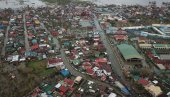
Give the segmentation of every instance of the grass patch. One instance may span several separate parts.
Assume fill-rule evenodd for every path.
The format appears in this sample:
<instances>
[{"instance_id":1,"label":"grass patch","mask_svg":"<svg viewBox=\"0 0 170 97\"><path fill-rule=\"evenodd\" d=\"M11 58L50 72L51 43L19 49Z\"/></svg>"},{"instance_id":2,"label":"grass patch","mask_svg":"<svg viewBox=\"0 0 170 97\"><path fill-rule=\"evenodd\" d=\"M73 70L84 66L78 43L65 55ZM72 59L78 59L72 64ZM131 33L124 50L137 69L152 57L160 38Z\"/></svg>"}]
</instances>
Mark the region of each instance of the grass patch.
<instances>
[{"instance_id":1,"label":"grass patch","mask_svg":"<svg viewBox=\"0 0 170 97\"><path fill-rule=\"evenodd\" d=\"M55 71L52 67L52 69L48 69L46 68L47 64L47 61L46 60L42 60L40 61L33 61L28 63L28 67L32 68L33 69L33 73L34 73L39 76L41 77L45 77L56 72Z\"/></svg>"}]
</instances>

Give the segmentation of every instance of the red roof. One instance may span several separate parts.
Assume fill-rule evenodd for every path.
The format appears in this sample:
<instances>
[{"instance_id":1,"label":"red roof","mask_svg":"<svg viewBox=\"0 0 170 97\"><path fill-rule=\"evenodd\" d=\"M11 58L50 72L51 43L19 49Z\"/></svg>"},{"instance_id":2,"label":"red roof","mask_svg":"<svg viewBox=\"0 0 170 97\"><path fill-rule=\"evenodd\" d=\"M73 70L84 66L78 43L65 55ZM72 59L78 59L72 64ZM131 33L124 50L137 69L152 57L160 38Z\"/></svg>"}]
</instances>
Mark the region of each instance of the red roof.
<instances>
[{"instance_id":1,"label":"red roof","mask_svg":"<svg viewBox=\"0 0 170 97\"><path fill-rule=\"evenodd\" d=\"M81 94L76 94L76 97L81 97Z\"/></svg>"},{"instance_id":2,"label":"red roof","mask_svg":"<svg viewBox=\"0 0 170 97\"><path fill-rule=\"evenodd\" d=\"M119 22L125 23L129 22L126 20L119 20Z\"/></svg>"},{"instance_id":3,"label":"red roof","mask_svg":"<svg viewBox=\"0 0 170 97\"><path fill-rule=\"evenodd\" d=\"M31 97L35 97L38 96L38 95L41 91L37 86L31 94Z\"/></svg>"},{"instance_id":4,"label":"red roof","mask_svg":"<svg viewBox=\"0 0 170 97\"><path fill-rule=\"evenodd\" d=\"M100 91L105 91L106 90L106 86L102 85L99 85L98 87Z\"/></svg>"},{"instance_id":5,"label":"red roof","mask_svg":"<svg viewBox=\"0 0 170 97\"><path fill-rule=\"evenodd\" d=\"M28 15L27 14L25 18L29 19L30 18L32 17Z\"/></svg>"},{"instance_id":6,"label":"red roof","mask_svg":"<svg viewBox=\"0 0 170 97\"><path fill-rule=\"evenodd\" d=\"M33 24L32 25L30 22L25 24L27 25L25 26L32 26Z\"/></svg>"},{"instance_id":7,"label":"red roof","mask_svg":"<svg viewBox=\"0 0 170 97\"><path fill-rule=\"evenodd\" d=\"M167 95L163 93L164 94L162 94L157 97L169 97Z\"/></svg>"},{"instance_id":8,"label":"red roof","mask_svg":"<svg viewBox=\"0 0 170 97\"><path fill-rule=\"evenodd\" d=\"M68 97L66 95L62 95L62 97Z\"/></svg>"},{"instance_id":9,"label":"red roof","mask_svg":"<svg viewBox=\"0 0 170 97\"><path fill-rule=\"evenodd\" d=\"M68 57L72 60L73 60L77 57L74 55L72 55Z\"/></svg>"},{"instance_id":10,"label":"red roof","mask_svg":"<svg viewBox=\"0 0 170 97\"><path fill-rule=\"evenodd\" d=\"M47 37L43 39L46 41L48 41L48 37Z\"/></svg>"},{"instance_id":11,"label":"red roof","mask_svg":"<svg viewBox=\"0 0 170 97\"><path fill-rule=\"evenodd\" d=\"M54 31L50 33L54 36L56 36L60 33Z\"/></svg>"},{"instance_id":12,"label":"red roof","mask_svg":"<svg viewBox=\"0 0 170 97\"><path fill-rule=\"evenodd\" d=\"M97 63L98 62L93 62L93 64L97 67L101 68L101 64Z\"/></svg>"},{"instance_id":13,"label":"red roof","mask_svg":"<svg viewBox=\"0 0 170 97\"><path fill-rule=\"evenodd\" d=\"M58 62L62 62L64 61L60 58L51 58L53 59L49 59L48 62L49 64L60 63Z\"/></svg>"},{"instance_id":14,"label":"red roof","mask_svg":"<svg viewBox=\"0 0 170 97\"><path fill-rule=\"evenodd\" d=\"M104 74L101 78L102 81L105 81L106 80L106 76Z\"/></svg>"},{"instance_id":15,"label":"red roof","mask_svg":"<svg viewBox=\"0 0 170 97\"><path fill-rule=\"evenodd\" d=\"M92 76L92 78L97 78L97 74L95 72Z\"/></svg>"},{"instance_id":16,"label":"red roof","mask_svg":"<svg viewBox=\"0 0 170 97\"><path fill-rule=\"evenodd\" d=\"M70 51L72 52L71 53L74 55L77 53L78 53L78 51L74 49Z\"/></svg>"},{"instance_id":17,"label":"red roof","mask_svg":"<svg viewBox=\"0 0 170 97\"><path fill-rule=\"evenodd\" d=\"M106 50L105 46L103 44L99 44L98 46L98 50L101 51Z\"/></svg>"},{"instance_id":18,"label":"red roof","mask_svg":"<svg viewBox=\"0 0 170 97\"><path fill-rule=\"evenodd\" d=\"M167 64L164 66L168 69L170 69L170 65L168 64Z\"/></svg>"},{"instance_id":19,"label":"red roof","mask_svg":"<svg viewBox=\"0 0 170 97\"><path fill-rule=\"evenodd\" d=\"M34 44L31 48L33 50L40 48L39 47L39 45L38 44Z\"/></svg>"},{"instance_id":20,"label":"red roof","mask_svg":"<svg viewBox=\"0 0 170 97\"><path fill-rule=\"evenodd\" d=\"M72 86L74 83L74 81L70 79L65 78L64 80L65 84L66 82L67 84Z\"/></svg>"},{"instance_id":21,"label":"red roof","mask_svg":"<svg viewBox=\"0 0 170 97\"><path fill-rule=\"evenodd\" d=\"M22 48L20 49L19 50L20 53L25 53L25 48Z\"/></svg>"},{"instance_id":22,"label":"red roof","mask_svg":"<svg viewBox=\"0 0 170 97\"><path fill-rule=\"evenodd\" d=\"M63 93L64 93L69 89L67 87L63 86L62 86L58 89Z\"/></svg>"},{"instance_id":23,"label":"red roof","mask_svg":"<svg viewBox=\"0 0 170 97\"><path fill-rule=\"evenodd\" d=\"M87 74L92 75L94 74L94 72L91 68L87 68L86 70Z\"/></svg>"},{"instance_id":24,"label":"red roof","mask_svg":"<svg viewBox=\"0 0 170 97\"><path fill-rule=\"evenodd\" d=\"M138 83L143 85L144 86L148 85L149 83L149 81L144 79L140 79L139 81L138 79Z\"/></svg>"},{"instance_id":25,"label":"red roof","mask_svg":"<svg viewBox=\"0 0 170 97\"><path fill-rule=\"evenodd\" d=\"M127 34L127 32L122 30L118 30L115 34L120 34L118 35L123 34Z\"/></svg>"},{"instance_id":26,"label":"red roof","mask_svg":"<svg viewBox=\"0 0 170 97\"><path fill-rule=\"evenodd\" d=\"M100 63L107 63L108 62L106 58L96 58L95 62Z\"/></svg>"},{"instance_id":27,"label":"red roof","mask_svg":"<svg viewBox=\"0 0 170 97\"><path fill-rule=\"evenodd\" d=\"M92 68L91 64L88 62L84 62L82 65L82 66L84 69L91 68Z\"/></svg>"},{"instance_id":28,"label":"red roof","mask_svg":"<svg viewBox=\"0 0 170 97\"><path fill-rule=\"evenodd\" d=\"M33 34L29 33L28 36L31 37L35 37Z\"/></svg>"},{"instance_id":29,"label":"red roof","mask_svg":"<svg viewBox=\"0 0 170 97\"><path fill-rule=\"evenodd\" d=\"M128 37L125 35L114 35L114 38L117 40L127 40Z\"/></svg>"},{"instance_id":30,"label":"red roof","mask_svg":"<svg viewBox=\"0 0 170 97\"><path fill-rule=\"evenodd\" d=\"M138 37L139 40L148 40L148 38L144 37Z\"/></svg>"},{"instance_id":31,"label":"red roof","mask_svg":"<svg viewBox=\"0 0 170 97\"><path fill-rule=\"evenodd\" d=\"M76 88L71 87L69 87L69 91L72 91Z\"/></svg>"}]
</instances>

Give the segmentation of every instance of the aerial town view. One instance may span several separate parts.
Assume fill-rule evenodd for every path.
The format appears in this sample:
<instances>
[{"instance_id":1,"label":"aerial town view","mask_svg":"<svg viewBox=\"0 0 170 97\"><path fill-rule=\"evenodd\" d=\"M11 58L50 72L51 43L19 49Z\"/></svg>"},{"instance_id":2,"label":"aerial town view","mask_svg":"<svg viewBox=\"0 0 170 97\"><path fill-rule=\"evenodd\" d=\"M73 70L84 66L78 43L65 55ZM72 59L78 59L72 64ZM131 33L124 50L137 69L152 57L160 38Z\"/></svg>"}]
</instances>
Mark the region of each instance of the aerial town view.
<instances>
[{"instance_id":1,"label":"aerial town view","mask_svg":"<svg viewBox=\"0 0 170 97\"><path fill-rule=\"evenodd\" d=\"M0 0L0 97L170 97L170 0Z\"/></svg>"}]
</instances>

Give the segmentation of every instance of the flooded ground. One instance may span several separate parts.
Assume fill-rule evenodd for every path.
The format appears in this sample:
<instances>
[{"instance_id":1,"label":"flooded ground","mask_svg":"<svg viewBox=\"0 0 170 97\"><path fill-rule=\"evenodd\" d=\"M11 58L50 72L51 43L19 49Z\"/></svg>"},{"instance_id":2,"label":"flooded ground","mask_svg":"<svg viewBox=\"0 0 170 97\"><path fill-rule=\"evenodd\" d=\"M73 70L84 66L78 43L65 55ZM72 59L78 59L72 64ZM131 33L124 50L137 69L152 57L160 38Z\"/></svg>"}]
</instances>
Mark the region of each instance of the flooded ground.
<instances>
[{"instance_id":1,"label":"flooded ground","mask_svg":"<svg viewBox=\"0 0 170 97\"><path fill-rule=\"evenodd\" d=\"M37 7L41 6L45 6L46 4L40 0L0 0L0 7L1 9L6 8L19 8L24 7L29 5L30 6ZM86 1L91 1L99 5L112 4L123 5L121 4L132 5L136 4L145 5L149 5L147 4L151 1L156 1L158 6L159 6L163 3L161 2L170 2L170 0L83 0Z\"/></svg>"},{"instance_id":2,"label":"flooded ground","mask_svg":"<svg viewBox=\"0 0 170 97\"><path fill-rule=\"evenodd\" d=\"M170 0L86 0L84 1L89 1L96 2L94 3L101 5L110 4L123 5L121 4L129 5L133 5L137 4L142 5L148 5L148 3L152 1L156 1L157 5L160 6L161 6L162 2L170 2Z\"/></svg>"},{"instance_id":3,"label":"flooded ground","mask_svg":"<svg viewBox=\"0 0 170 97\"><path fill-rule=\"evenodd\" d=\"M24 7L29 5L30 6L37 7L41 6L45 6L45 3L39 0L0 0L0 7L1 9L6 8L19 8Z\"/></svg>"}]
</instances>

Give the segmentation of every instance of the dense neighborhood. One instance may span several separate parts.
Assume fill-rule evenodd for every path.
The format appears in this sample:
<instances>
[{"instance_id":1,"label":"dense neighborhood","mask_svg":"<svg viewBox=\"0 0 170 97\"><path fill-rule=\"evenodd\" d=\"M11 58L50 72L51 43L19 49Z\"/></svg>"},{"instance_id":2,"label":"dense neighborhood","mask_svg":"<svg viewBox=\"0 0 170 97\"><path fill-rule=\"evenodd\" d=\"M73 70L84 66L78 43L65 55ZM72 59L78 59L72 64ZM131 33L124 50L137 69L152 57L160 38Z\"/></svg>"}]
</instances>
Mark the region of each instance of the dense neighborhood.
<instances>
[{"instance_id":1,"label":"dense neighborhood","mask_svg":"<svg viewBox=\"0 0 170 97\"><path fill-rule=\"evenodd\" d=\"M1 97L170 97L170 3L162 3L162 7L158 7L155 2L149 2L148 6L134 5L109 5L101 6L88 2L80 2L70 2L65 5L48 5L44 7L38 7L36 8L28 6L21 9L13 9L9 8L0 10L0 49L1 53L0 60L0 95L4 95Z\"/></svg>"}]
</instances>

